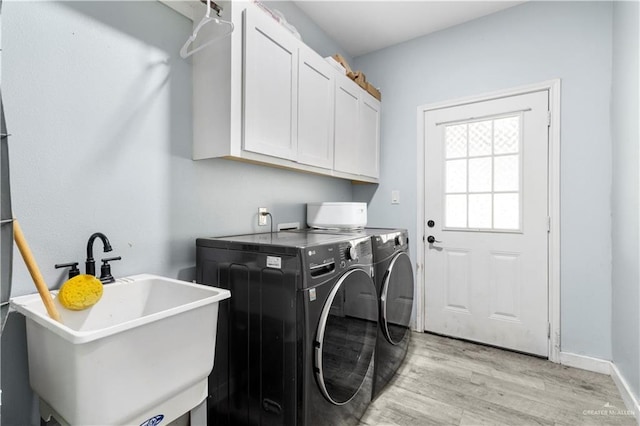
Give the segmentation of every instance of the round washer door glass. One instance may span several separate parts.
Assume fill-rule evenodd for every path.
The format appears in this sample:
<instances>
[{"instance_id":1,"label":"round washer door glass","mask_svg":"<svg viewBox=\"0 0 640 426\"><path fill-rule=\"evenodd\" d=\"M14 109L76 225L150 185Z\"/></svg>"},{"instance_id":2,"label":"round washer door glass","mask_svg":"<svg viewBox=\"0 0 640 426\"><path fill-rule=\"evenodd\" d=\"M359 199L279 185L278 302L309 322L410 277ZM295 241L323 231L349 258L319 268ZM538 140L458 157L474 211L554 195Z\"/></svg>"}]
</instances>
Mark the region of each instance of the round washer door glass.
<instances>
[{"instance_id":1,"label":"round washer door glass","mask_svg":"<svg viewBox=\"0 0 640 426\"><path fill-rule=\"evenodd\" d=\"M321 391L330 402L337 405L346 404L356 395L364 382L370 365L376 342L378 310L375 286L371 277L364 270L354 269L344 274L331 291L323 308L316 338L315 357L316 374Z\"/></svg>"},{"instance_id":2,"label":"round washer door glass","mask_svg":"<svg viewBox=\"0 0 640 426\"><path fill-rule=\"evenodd\" d=\"M404 251L396 255L392 260L383 281L381 296L381 325L386 339L391 343L395 345L399 344L408 332L410 324L411 313L413 304L414 286L413 270L411 264L410 258Z\"/></svg>"}]
</instances>

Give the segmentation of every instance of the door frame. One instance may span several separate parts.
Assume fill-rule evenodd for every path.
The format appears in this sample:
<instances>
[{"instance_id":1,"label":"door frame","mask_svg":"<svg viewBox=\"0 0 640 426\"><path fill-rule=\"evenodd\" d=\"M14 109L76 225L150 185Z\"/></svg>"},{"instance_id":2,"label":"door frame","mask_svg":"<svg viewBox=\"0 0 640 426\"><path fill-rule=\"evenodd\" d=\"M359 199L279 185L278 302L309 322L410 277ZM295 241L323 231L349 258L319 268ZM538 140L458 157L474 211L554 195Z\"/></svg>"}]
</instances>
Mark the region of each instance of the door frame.
<instances>
[{"instance_id":1,"label":"door frame","mask_svg":"<svg viewBox=\"0 0 640 426\"><path fill-rule=\"evenodd\" d=\"M548 359L556 363L560 363L560 346L561 342L560 315L560 195L560 111L561 80L559 78L529 85L423 105L417 107L417 184L416 271L416 317L413 326L415 331L424 332L425 308L425 278L424 267L426 254L424 241L425 235L425 167L426 161L424 143L425 136L424 127L424 114L428 111L520 95L547 90L549 94L549 113L548 188L548 213L550 220L550 227L548 243L548 308L549 338Z\"/></svg>"}]
</instances>

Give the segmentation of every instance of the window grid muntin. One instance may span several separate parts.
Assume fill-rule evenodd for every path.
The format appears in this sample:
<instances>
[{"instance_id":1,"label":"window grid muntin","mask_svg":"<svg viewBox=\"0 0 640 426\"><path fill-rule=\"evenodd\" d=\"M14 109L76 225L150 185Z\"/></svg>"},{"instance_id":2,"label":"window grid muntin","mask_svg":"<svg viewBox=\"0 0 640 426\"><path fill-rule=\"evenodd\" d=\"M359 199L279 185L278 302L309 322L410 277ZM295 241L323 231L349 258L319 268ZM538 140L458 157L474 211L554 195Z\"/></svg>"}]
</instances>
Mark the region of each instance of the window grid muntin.
<instances>
[{"instance_id":1,"label":"window grid muntin","mask_svg":"<svg viewBox=\"0 0 640 426\"><path fill-rule=\"evenodd\" d=\"M516 114L511 113L476 119L447 123L444 129L444 149L443 154L445 166L443 170L445 191L443 191L444 198L443 203L443 230L479 232L521 233L523 221L523 166L523 112ZM495 195L505 195L512 194L518 196L517 228L495 228L496 216L496 207ZM517 118L517 136L516 151L495 153L495 121L509 118ZM514 157L517 156L517 190L495 190L495 182L496 176L495 159L502 157ZM491 158L491 191L470 192L470 159ZM488 195L491 194L491 228L470 227L470 200L469 195ZM490 146L491 154L470 155L470 125L484 122L491 122L491 142ZM466 164L466 191L460 192L450 192L446 190L447 181L447 162L464 160ZM448 221L447 210L447 196L465 196L466 219L465 226L447 226ZM465 125L466 144L463 156L448 156L447 147L447 129L451 127L457 127Z\"/></svg>"}]
</instances>

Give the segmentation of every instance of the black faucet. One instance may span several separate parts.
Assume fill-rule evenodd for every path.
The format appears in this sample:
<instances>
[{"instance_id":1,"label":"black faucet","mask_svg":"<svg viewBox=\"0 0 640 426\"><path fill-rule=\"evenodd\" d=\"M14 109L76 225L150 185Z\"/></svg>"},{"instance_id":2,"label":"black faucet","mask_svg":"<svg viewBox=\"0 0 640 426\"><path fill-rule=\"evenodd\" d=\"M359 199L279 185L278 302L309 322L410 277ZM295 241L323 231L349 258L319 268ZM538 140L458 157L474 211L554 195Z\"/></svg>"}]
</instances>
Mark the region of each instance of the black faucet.
<instances>
[{"instance_id":1,"label":"black faucet","mask_svg":"<svg viewBox=\"0 0 640 426\"><path fill-rule=\"evenodd\" d=\"M86 274L93 275L95 276L95 261L93 257L93 245L96 238L100 238L103 243L103 252L109 252L113 250L108 239L103 233L97 232L90 236L87 245L87 258L85 263L86 269Z\"/></svg>"}]
</instances>

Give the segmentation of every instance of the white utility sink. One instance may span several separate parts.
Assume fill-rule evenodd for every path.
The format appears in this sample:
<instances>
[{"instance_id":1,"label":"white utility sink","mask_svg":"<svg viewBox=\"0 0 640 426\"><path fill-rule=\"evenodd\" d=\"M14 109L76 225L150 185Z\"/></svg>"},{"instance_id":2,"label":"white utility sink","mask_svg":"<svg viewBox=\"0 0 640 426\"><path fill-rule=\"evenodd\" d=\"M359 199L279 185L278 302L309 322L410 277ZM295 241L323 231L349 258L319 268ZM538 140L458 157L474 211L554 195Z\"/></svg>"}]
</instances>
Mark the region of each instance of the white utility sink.
<instances>
[{"instance_id":1,"label":"white utility sink","mask_svg":"<svg viewBox=\"0 0 640 426\"><path fill-rule=\"evenodd\" d=\"M80 425L138 425L163 419L162 424L166 424L200 404L207 397L207 377L213 368L219 301L231 297L228 290L145 274L118 279L115 283L105 285L102 298L95 306L83 311L71 311L64 308L54 299L62 318L61 324L50 318L38 294L11 299L11 306L26 317L30 383L46 409L63 424Z\"/></svg>"}]
</instances>

